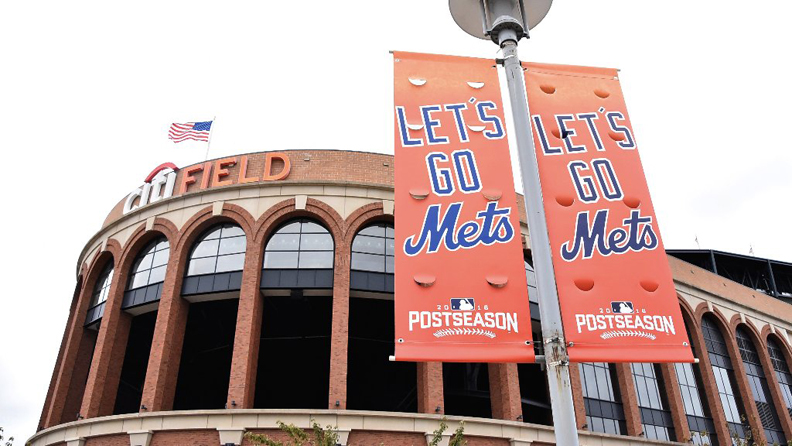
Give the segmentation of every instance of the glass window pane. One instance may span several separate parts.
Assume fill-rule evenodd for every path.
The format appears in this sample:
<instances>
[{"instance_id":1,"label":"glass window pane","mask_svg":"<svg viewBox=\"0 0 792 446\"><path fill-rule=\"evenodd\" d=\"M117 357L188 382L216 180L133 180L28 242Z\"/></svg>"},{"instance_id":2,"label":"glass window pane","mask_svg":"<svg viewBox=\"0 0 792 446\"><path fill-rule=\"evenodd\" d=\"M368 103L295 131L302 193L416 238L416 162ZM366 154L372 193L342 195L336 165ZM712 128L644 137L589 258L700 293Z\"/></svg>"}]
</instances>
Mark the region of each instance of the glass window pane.
<instances>
[{"instance_id":1,"label":"glass window pane","mask_svg":"<svg viewBox=\"0 0 792 446\"><path fill-rule=\"evenodd\" d=\"M395 238L395 233L394 228L390 226L386 226L386 232L385 236L392 239Z\"/></svg>"},{"instance_id":2,"label":"glass window pane","mask_svg":"<svg viewBox=\"0 0 792 446\"><path fill-rule=\"evenodd\" d=\"M266 251L297 251L299 248L299 244L300 234L281 234L279 233L272 236L266 248Z\"/></svg>"},{"instance_id":3,"label":"glass window pane","mask_svg":"<svg viewBox=\"0 0 792 446\"><path fill-rule=\"evenodd\" d=\"M246 248L246 237L234 237L232 238L224 238L220 240L220 244L218 253L219 255L239 253L244 253Z\"/></svg>"},{"instance_id":4,"label":"glass window pane","mask_svg":"<svg viewBox=\"0 0 792 446\"><path fill-rule=\"evenodd\" d=\"M298 252L266 252L264 259L264 269L290 269L297 268L298 264Z\"/></svg>"},{"instance_id":5,"label":"glass window pane","mask_svg":"<svg viewBox=\"0 0 792 446\"><path fill-rule=\"evenodd\" d=\"M608 383L609 381L609 377L606 369L599 367L595 367L595 371L597 383L598 390L600 399L608 400L613 401L613 396L611 395Z\"/></svg>"},{"instance_id":6,"label":"glass window pane","mask_svg":"<svg viewBox=\"0 0 792 446\"><path fill-rule=\"evenodd\" d=\"M352 256L351 269L362 271L381 272L385 272L385 256L359 253L353 253Z\"/></svg>"},{"instance_id":7,"label":"glass window pane","mask_svg":"<svg viewBox=\"0 0 792 446\"><path fill-rule=\"evenodd\" d=\"M164 249L168 249L169 247L169 242L166 240L168 239L163 239L163 240L157 243L155 247L156 252L157 251L160 251Z\"/></svg>"},{"instance_id":8,"label":"glass window pane","mask_svg":"<svg viewBox=\"0 0 792 446\"><path fill-rule=\"evenodd\" d=\"M215 272L216 257L210 257L206 258L192 259L189 263L187 276L197 275L213 273Z\"/></svg>"},{"instance_id":9,"label":"glass window pane","mask_svg":"<svg viewBox=\"0 0 792 446\"><path fill-rule=\"evenodd\" d=\"M169 251L168 247L166 249L155 252L153 258L152 267L155 267L167 264L169 257Z\"/></svg>"},{"instance_id":10,"label":"glass window pane","mask_svg":"<svg viewBox=\"0 0 792 446\"><path fill-rule=\"evenodd\" d=\"M205 240L217 239L220 237L221 231L221 227L216 227L218 228L214 229L205 235L202 239Z\"/></svg>"},{"instance_id":11,"label":"glass window pane","mask_svg":"<svg viewBox=\"0 0 792 446\"><path fill-rule=\"evenodd\" d=\"M395 255L395 240L392 238L387 238L386 241L386 254L391 256Z\"/></svg>"},{"instance_id":12,"label":"glass window pane","mask_svg":"<svg viewBox=\"0 0 792 446\"><path fill-rule=\"evenodd\" d=\"M148 284L149 270L142 271L144 272L134 274L132 278L131 285L132 289L138 288L144 286Z\"/></svg>"},{"instance_id":13,"label":"glass window pane","mask_svg":"<svg viewBox=\"0 0 792 446\"><path fill-rule=\"evenodd\" d=\"M281 227L277 230L277 233L281 234L290 233L299 233L300 231L301 224L299 221L295 221L287 224Z\"/></svg>"},{"instance_id":14,"label":"glass window pane","mask_svg":"<svg viewBox=\"0 0 792 446\"><path fill-rule=\"evenodd\" d=\"M238 226L224 226L222 229L221 237L226 238L238 236L245 236L244 231Z\"/></svg>"},{"instance_id":15,"label":"glass window pane","mask_svg":"<svg viewBox=\"0 0 792 446\"><path fill-rule=\"evenodd\" d=\"M136 262L136 266L134 267L134 271L138 272L149 269L152 267L153 254L149 254L145 255L142 259L140 259Z\"/></svg>"},{"instance_id":16,"label":"glass window pane","mask_svg":"<svg viewBox=\"0 0 792 446\"><path fill-rule=\"evenodd\" d=\"M301 231L303 234L308 233L328 233L328 230L322 226L316 223L308 221L303 221Z\"/></svg>"},{"instance_id":17,"label":"glass window pane","mask_svg":"<svg viewBox=\"0 0 792 446\"><path fill-rule=\"evenodd\" d=\"M385 254L385 239L381 238L359 235L354 238L352 247L352 251L356 253Z\"/></svg>"},{"instance_id":18,"label":"glass window pane","mask_svg":"<svg viewBox=\"0 0 792 446\"><path fill-rule=\"evenodd\" d=\"M239 254L235 254L223 256L219 256L217 259L217 267L216 272L219 273L231 271L238 271L243 269L244 265L244 252Z\"/></svg>"},{"instance_id":19,"label":"glass window pane","mask_svg":"<svg viewBox=\"0 0 792 446\"><path fill-rule=\"evenodd\" d=\"M373 225L365 228L358 232L358 235L363 235L379 237L385 237L386 235L385 227L381 225Z\"/></svg>"},{"instance_id":20,"label":"glass window pane","mask_svg":"<svg viewBox=\"0 0 792 446\"><path fill-rule=\"evenodd\" d=\"M306 251L329 250L333 250L333 241L330 234L302 234L300 241L300 250Z\"/></svg>"},{"instance_id":21,"label":"glass window pane","mask_svg":"<svg viewBox=\"0 0 792 446\"><path fill-rule=\"evenodd\" d=\"M205 240L199 243L195 248L190 258L198 258L203 257L216 256L219 242L218 238L213 240Z\"/></svg>"},{"instance_id":22,"label":"glass window pane","mask_svg":"<svg viewBox=\"0 0 792 446\"><path fill-rule=\"evenodd\" d=\"M394 265L394 257L390 256L386 256L386 273L394 273L395 270Z\"/></svg>"},{"instance_id":23,"label":"glass window pane","mask_svg":"<svg viewBox=\"0 0 792 446\"><path fill-rule=\"evenodd\" d=\"M316 269L331 269L333 266L333 251L321 251L319 252L300 252L299 263L298 268Z\"/></svg>"},{"instance_id":24,"label":"glass window pane","mask_svg":"<svg viewBox=\"0 0 792 446\"><path fill-rule=\"evenodd\" d=\"M150 275L148 280L148 284L163 282L165 278L166 270L166 266L164 265L159 267L151 269Z\"/></svg>"}]
</instances>

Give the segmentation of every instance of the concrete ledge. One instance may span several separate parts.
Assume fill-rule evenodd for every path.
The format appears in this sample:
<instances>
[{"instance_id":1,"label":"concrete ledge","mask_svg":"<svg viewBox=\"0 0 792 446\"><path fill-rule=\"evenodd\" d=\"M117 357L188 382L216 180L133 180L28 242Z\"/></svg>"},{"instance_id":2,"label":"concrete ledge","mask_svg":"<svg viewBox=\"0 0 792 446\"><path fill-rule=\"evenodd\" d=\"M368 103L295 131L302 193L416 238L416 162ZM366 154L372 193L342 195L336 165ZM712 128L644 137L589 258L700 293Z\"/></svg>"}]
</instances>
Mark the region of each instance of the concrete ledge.
<instances>
[{"instance_id":1,"label":"concrete ledge","mask_svg":"<svg viewBox=\"0 0 792 446\"><path fill-rule=\"evenodd\" d=\"M66 431L86 433L77 438L69 437L69 446L84 446L85 440L99 435L122 434L135 435L135 441L149 439L157 431L216 429L220 434L220 439L227 443L240 444L242 436L246 430L259 429L278 429L277 421L294 424L299 427L310 428L312 419L324 426L329 425L337 427L342 445L346 445L351 430L368 430L419 433L431 440L431 432L438 428L443 416L431 414L338 410L246 409L219 410L173 411L120 415L87 419L59 425L40 431L27 441L32 446L48 446L65 441ZM553 427L511 421L466 417L446 416L448 438L462 420L465 421L465 435L505 439L515 446L526 446L536 442L554 444ZM682 445L682 443L654 441L636 437L620 436L579 431L582 446L631 446L654 445ZM126 431L123 426L143 426L141 431ZM139 444L147 446L148 442Z\"/></svg>"}]
</instances>

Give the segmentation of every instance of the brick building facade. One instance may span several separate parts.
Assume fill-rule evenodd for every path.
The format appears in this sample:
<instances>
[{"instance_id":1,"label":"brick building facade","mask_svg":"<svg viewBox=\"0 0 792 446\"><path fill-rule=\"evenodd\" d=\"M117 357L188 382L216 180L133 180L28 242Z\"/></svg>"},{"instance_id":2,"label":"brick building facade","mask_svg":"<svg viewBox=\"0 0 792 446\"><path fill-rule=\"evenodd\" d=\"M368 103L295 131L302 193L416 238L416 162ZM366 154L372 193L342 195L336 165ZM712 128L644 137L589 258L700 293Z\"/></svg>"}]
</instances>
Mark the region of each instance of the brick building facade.
<instances>
[{"instance_id":1,"label":"brick building facade","mask_svg":"<svg viewBox=\"0 0 792 446\"><path fill-rule=\"evenodd\" d=\"M248 445L243 432L273 432L279 420L307 428L311 420L338 427L342 445L423 445L445 415L452 426L464 418L469 445L554 445L545 377L537 364L495 364L389 363L386 356L393 352L393 156L341 151L285 151L276 156L258 153L215 160L177 170L170 184L160 174L113 207L100 231L86 244L77 264L77 281L63 339L42 413L39 432L30 439L31 445ZM728 445L734 435L785 444L792 436L792 375L789 370L792 305L675 258L668 257L697 364L582 364L571 367L576 414L582 444L615 445L694 443ZM526 270L531 288L530 252L526 250ZM541 323L533 310L535 334Z\"/></svg>"}]
</instances>

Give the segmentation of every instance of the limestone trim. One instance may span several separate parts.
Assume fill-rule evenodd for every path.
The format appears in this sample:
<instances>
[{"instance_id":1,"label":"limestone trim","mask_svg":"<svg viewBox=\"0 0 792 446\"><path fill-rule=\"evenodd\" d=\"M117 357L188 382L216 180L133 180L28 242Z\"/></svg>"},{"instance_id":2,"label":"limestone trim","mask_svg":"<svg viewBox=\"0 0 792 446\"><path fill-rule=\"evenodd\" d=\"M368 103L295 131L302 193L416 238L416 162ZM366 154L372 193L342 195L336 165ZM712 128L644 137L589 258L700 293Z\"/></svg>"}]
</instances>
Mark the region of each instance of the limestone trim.
<instances>
[{"instance_id":1,"label":"limestone trim","mask_svg":"<svg viewBox=\"0 0 792 446\"><path fill-rule=\"evenodd\" d=\"M49 446L64 442L68 439L87 439L104 435L120 434L135 435L167 431L214 430L236 436L243 431L259 429L276 429L278 421L308 429L313 421L323 426L335 426L341 433L356 430L417 433L426 435L437 429L442 419L443 415L365 411L305 410L236 409L232 410L208 410L157 412L109 416L83 420L55 426L39 432L28 440L29 446ZM448 416L446 421L448 425L447 433L453 432L463 420L465 424L465 435L508 440L510 444L523 445L534 443L555 444L553 427L511 421L464 417ZM638 437L622 436L579 431L581 445L622 446L655 445L684 445L676 442L659 442Z\"/></svg>"},{"instance_id":2,"label":"limestone trim","mask_svg":"<svg viewBox=\"0 0 792 446\"><path fill-rule=\"evenodd\" d=\"M303 188L322 188L322 193L311 193L307 195L312 197L335 196L341 196L374 199L393 199L393 186L388 184L368 183L332 180L316 180L314 181L285 181L274 184L243 184L203 190L161 200L134 211L105 225L90 238L80 253L77 264L77 272L100 240L110 237L129 228L145 222L152 216L159 216L168 212L191 208L197 205L206 205L218 201L224 201L230 203L247 198L265 196L282 196L284 200L299 195L305 195L290 193ZM236 197L228 197L235 192ZM266 190L266 194L261 193Z\"/></svg>"}]
</instances>

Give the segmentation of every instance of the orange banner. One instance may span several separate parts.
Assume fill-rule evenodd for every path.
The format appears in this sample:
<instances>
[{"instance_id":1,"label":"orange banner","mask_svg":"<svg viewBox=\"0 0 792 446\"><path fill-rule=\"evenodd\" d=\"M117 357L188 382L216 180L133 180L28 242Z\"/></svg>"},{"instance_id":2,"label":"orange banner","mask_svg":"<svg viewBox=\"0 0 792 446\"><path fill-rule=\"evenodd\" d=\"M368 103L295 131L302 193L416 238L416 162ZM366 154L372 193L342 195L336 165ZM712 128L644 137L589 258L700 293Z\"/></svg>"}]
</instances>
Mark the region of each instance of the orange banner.
<instances>
[{"instance_id":1,"label":"orange banner","mask_svg":"<svg viewBox=\"0 0 792 446\"><path fill-rule=\"evenodd\" d=\"M395 94L395 313L396 359L407 361L486 362L534 362L534 356L521 235L497 73L492 60L394 52Z\"/></svg>"},{"instance_id":2,"label":"orange banner","mask_svg":"<svg viewBox=\"0 0 792 446\"><path fill-rule=\"evenodd\" d=\"M616 71L611 69L535 64L523 64L527 68L526 83L542 190L566 341L570 344L568 351L571 360L578 362L693 362L692 355L669 267Z\"/></svg>"}]
</instances>

